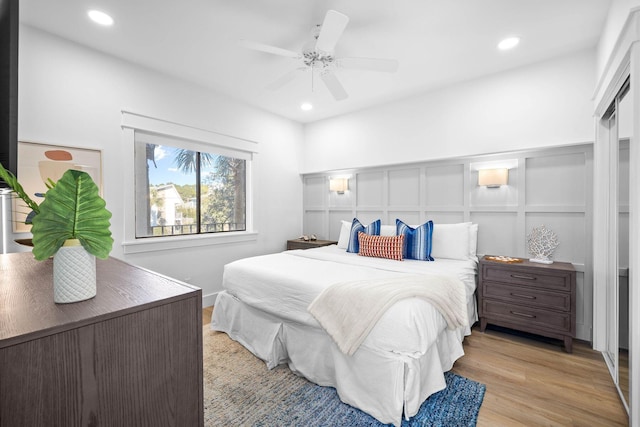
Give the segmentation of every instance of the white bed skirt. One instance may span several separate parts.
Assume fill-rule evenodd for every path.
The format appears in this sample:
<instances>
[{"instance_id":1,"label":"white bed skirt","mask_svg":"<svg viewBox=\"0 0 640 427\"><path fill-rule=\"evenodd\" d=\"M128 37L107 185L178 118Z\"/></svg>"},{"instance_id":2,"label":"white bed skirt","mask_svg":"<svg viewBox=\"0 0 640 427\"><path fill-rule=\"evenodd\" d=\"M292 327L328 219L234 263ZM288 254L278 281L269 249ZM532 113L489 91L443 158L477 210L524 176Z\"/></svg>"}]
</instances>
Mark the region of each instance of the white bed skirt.
<instances>
[{"instance_id":1,"label":"white bed skirt","mask_svg":"<svg viewBox=\"0 0 640 427\"><path fill-rule=\"evenodd\" d=\"M403 413L408 418L416 414L422 402L430 395L445 388L444 372L450 370L457 359L464 355L462 340L467 331L445 329L439 336L435 344L419 357L414 357L362 346L351 356L344 355L329 336L320 328L284 320L250 306L225 291L218 293L210 329L225 332L265 362L269 369L286 362L291 370L317 384L336 388L341 400L371 415L383 423L391 423L400 427ZM475 317L475 303L471 309L470 317Z\"/></svg>"}]
</instances>

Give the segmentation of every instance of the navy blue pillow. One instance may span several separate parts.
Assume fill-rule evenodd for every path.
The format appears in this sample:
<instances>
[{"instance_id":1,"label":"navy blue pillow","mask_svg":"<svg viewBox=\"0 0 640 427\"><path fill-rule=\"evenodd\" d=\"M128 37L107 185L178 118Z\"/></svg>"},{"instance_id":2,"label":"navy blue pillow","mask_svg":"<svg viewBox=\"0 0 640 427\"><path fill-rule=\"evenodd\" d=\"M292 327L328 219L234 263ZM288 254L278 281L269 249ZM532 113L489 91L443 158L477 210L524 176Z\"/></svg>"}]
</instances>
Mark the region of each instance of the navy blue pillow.
<instances>
[{"instance_id":1,"label":"navy blue pillow","mask_svg":"<svg viewBox=\"0 0 640 427\"><path fill-rule=\"evenodd\" d=\"M431 220L414 229L399 219L396 219L396 235L404 235L404 251L403 256L407 259L412 259L428 261L434 261L434 259L431 255L432 247L433 222Z\"/></svg>"},{"instance_id":2,"label":"navy blue pillow","mask_svg":"<svg viewBox=\"0 0 640 427\"><path fill-rule=\"evenodd\" d=\"M381 223L380 219L377 220L366 226L367 227L363 226L357 218L353 218L350 234L349 243L347 247L347 252L355 253L359 253L359 249L358 232L363 232L370 235L380 235Z\"/></svg>"}]
</instances>

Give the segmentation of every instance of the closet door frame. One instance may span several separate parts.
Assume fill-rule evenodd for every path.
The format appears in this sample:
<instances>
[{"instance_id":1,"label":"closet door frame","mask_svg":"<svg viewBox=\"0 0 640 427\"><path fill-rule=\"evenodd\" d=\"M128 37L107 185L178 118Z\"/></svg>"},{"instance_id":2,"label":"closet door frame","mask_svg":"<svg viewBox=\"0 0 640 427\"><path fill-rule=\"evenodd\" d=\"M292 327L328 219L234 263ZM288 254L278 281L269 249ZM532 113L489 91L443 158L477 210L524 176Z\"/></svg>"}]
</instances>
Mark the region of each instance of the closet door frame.
<instances>
[{"instance_id":1,"label":"closet door frame","mask_svg":"<svg viewBox=\"0 0 640 427\"><path fill-rule=\"evenodd\" d=\"M617 158L613 156L611 132L604 119L609 107L615 100L626 79L630 78L630 92L625 96L630 96L633 108L633 129L630 141L629 180L630 189L637 189L630 192L629 199L629 242L629 281L630 327L629 331L630 383L629 411L630 425L640 425L640 273L640 196L637 190L640 186L640 148L638 144L640 133L640 10L634 10L629 16L622 31L596 91L595 103L596 139L594 147L594 215L593 230L594 310L593 346L596 350L606 351L610 333L618 333L616 322L616 331L607 330L607 316L611 315L607 309L607 293L612 283L617 283L617 257L609 256L612 252L617 254L617 236L613 237L611 233L617 233L617 221L614 214L617 206L612 206L610 194L613 179L617 179ZM617 357L611 367L611 358L605 356L617 387Z\"/></svg>"},{"instance_id":2,"label":"closet door frame","mask_svg":"<svg viewBox=\"0 0 640 427\"><path fill-rule=\"evenodd\" d=\"M633 105L633 134L630 139L629 168L629 185L631 190L629 196L630 223L629 274L629 309L630 369L630 425L640 426L640 190L640 137L640 42L636 41L632 48L631 73L632 77L630 93Z\"/></svg>"}]
</instances>

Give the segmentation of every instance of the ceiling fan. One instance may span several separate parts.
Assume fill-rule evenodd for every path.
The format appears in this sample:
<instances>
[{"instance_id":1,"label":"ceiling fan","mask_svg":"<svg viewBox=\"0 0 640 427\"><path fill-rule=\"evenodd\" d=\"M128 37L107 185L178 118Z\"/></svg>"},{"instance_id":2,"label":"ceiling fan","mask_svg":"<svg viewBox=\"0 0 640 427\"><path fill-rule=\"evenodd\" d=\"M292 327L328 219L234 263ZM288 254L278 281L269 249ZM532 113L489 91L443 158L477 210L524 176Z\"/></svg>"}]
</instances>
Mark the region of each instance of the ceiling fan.
<instances>
[{"instance_id":1,"label":"ceiling fan","mask_svg":"<svg viewBox=\"0 0 640 427\"><path fill-rule=\"evenodd\" d=\"M329 10L326 15L322 24L315 27L312 34L314 39L303 47L301 53L261 43L247 40L239 40L242 46L251 49L277 55L302 60L304 65L285 74L267 86L268 89L276 90L293 80L300 71L311 71L313 80L314 71L318 71L320 77L329 91L336 100L344 100L349 96L335 74L336 68L357 69L384 72L395 72L398 67L398 61L394 59L368 58L358 58L352 57L338 58L334 57L334 49L347 25L349 18L340 12Z\"/></svg>"}]
</instances>

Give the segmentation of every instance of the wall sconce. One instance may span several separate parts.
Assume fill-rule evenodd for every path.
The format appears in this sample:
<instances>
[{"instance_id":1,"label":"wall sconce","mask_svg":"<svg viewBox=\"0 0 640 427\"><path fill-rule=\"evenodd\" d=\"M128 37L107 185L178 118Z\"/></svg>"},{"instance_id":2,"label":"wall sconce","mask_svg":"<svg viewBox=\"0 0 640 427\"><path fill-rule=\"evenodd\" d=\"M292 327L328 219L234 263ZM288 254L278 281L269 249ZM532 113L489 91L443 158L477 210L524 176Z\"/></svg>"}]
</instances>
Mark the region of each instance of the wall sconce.
<instances>
[{"instance_id":1,"label":"wall sconce","mask_svg":"<svg viewBox=\"0 0 640 427\"><path fill-rule=\"evenodd\" d=\"M330 178L329 183L329 187L330 191L334 191L338 194L344 194L344 192L348 190L348 178Z\"/></svg>"},{"instance_id":2,"label":"wall sconce","mask_svg":"<svg viewBox=\"0 0 640 427\"><path fill-rule=\"evenodd\" d=\"M497 188L503 185L507 185L508 181L508 168L501 168L499 169L484 169L478 170L478 186L485 186L489 188Z\"/></svg>"}]
</instances>

